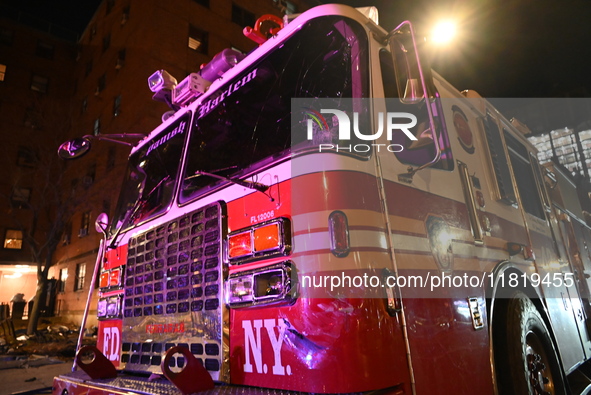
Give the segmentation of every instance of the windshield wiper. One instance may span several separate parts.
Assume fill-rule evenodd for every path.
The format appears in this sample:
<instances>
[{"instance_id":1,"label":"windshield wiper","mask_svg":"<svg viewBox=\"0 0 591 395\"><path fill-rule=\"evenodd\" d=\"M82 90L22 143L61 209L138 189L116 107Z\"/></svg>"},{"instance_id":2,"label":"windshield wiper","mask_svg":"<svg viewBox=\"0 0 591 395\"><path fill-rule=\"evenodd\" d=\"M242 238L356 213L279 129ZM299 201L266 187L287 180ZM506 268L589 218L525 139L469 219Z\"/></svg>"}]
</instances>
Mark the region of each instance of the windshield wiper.
<instances>
[{"instance_id":1,"label":"windshield wiper","mask_svg":"<svg viewBox=\"0 0 591 395\"><path fill-rule=\"evenodd\" d=\"M123 220L113 236L112 240L109 246L109 250L115 248L116 241L122 230L131 219L134 218L137 213L149 199L155 191L157 191L164 182L170 179L170 176L167 175L161 180L144 197L140 196L136 201L132 207L132 208L127 211L125 216Z\"/></svg>"},{"instance_id":2,"label":"windshield wiper","mask_svg":"<svg viewBox=\"0 0 591 395\"><path fill-rule=\"evenodd\" d=\"M253 181L249 181L232 178L227 177L216 174L198 170L193 175L186 178L188 180L196 177L200 175L204 175L226 181L251 189L264 193L269 189L269 186L258 182Z\"/></svg>"}]
</instances>

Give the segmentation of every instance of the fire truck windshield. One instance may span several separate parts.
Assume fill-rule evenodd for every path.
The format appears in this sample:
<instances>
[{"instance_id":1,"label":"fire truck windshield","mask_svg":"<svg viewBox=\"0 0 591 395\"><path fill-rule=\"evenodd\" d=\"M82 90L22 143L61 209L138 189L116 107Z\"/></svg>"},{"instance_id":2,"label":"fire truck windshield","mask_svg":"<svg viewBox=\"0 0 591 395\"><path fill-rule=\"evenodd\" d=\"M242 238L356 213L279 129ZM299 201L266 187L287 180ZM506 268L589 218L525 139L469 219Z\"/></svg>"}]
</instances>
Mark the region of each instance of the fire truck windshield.
<instances>
[{"instance_id":1,"label":"fire truck windshield","mask_svg":"<svg viewBox=\"0 0 591 395\"><path fill-rule=\"evenodd\" d=\"M180 203L185 202L237 179L246 177L265 166L287 158L295 150L304 150L311 147L305 136L292 141L291 130L291 98L333 98L337 107L341 98L359 98L368 96L368 44L365 30L354 21L345 18L332 16L315 19L309 22L284 42L214 93L204 99L194 116L180 194ZM207 177L206 173L215 174L220 177Z\"/></svg>"},{"instance_id":2,"label":"fire truck windshield","mask_svg":"<svg viewBox=\"0 0 591 395\"><path fill-rule=\"evenodd\" d=\"M184 140L190 120L190 114L185 114L160 133L156 137L130 156L128 167L121 193L112 224L111 232L119 231L148 219L165 211L172 202L174 194L174 187L178 174Z\"/></svg>"}]
</instances>

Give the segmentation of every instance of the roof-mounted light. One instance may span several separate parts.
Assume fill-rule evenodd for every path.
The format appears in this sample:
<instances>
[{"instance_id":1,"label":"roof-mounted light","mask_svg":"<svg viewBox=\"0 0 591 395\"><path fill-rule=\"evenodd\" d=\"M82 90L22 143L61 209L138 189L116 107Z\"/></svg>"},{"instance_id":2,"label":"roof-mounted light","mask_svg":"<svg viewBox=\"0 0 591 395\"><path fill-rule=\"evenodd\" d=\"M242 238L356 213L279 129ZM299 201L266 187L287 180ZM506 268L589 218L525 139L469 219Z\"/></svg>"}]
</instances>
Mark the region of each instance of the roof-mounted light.
<instances>
[{"instance_id":1,"label":"roof-mounted light","mask_svg":"<svg viewBox=\"0 0 591 395\"><path fill-rule=\"evenodd\" d=\"M206 80L198 73L192 73L173 88L172 95L172 100L173 104L181 106L186 106L196 99L196 98L205 93L211 82Z\"/></svg>"},{"instance_id":2,"label":"roof-mounted light","mask_svg":"<svg viewBox=\"0 0 591 395\"><path fill-rule=\"evenodd\" d=\"M177 80L164 70L159 70L152 74L148 79L148 86L152 92L157 93L163 89L172 90L177 84Z\"/></svg>"},{"instance_id":3,"label":"roof-mounted light","mask_svg":"<svg viewBox=\"0 0 591 395\"><path fill-rule=\"evenodd\" d=\"M148 79L148 85L150 89L154 94L152 98L153 100L163 102L167 104L172 110L176 111L180 108L178 106L172 103L172 92L177 84L177 80L167 72L164 70L159 70L152 74Z\"/></svg>"}]
</instances>

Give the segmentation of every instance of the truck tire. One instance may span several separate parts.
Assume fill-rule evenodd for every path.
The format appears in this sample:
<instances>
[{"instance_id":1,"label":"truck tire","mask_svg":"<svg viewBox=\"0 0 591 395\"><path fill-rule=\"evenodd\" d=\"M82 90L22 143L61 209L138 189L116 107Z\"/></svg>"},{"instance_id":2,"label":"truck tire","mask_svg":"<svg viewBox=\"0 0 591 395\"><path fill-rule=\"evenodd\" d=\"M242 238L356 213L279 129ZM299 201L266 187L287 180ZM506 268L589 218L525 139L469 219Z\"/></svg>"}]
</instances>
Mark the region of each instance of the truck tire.
<instances>
[{"instance_id":1,"label":"truck tire","mask_svg":"<svg viewBox=\"0 0 591 395\"><path fill-rule=\"evenodd\" d=\"M565 385L557 354L551 338L543 319L530 299L524 293L518 292L510 299L502 302L499 320L493 327L494 333L495 357L499 394L534 395L566 394Z\"/></svg>"}]
</instances>

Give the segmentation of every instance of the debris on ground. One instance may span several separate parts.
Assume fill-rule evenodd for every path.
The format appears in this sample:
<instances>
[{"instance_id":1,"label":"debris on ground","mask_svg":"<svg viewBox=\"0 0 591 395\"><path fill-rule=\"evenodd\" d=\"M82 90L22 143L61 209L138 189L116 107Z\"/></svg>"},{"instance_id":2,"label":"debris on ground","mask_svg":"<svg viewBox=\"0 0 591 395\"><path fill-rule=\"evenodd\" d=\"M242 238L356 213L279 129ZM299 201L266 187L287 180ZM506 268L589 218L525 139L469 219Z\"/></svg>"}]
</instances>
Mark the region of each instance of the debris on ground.
<instances>
[{"instance_id":1,"label":"debris on ground","mask_svg":"<svg viewBox=\"0 0 591 395\"><path fill-rule=\"evenodd\" d=\"M51 325L47 327L47 332L52 333L67 333L71 330L66 326L57 324L55 325Z\"/></svg>"},{"instance_id":2,"label":"debris on ground","mask_svg":"<svg viewBox=\"0 0 591 395\"><path fill-rule=\"evenodd\" d=\"M16 341L5 338L0 335L0 365L4 364L1 358L15 356L41 356L67 359L75 356L79 327L73 324L68 325L60 324L54 324L46 327L46 329L38 330L34 335L26 335L25 330L16 330ZM96 345L96 334L97 330L93 327L88 329L85 334L82 345ZM22 358L14 358L9 364L19 364ZM33 361L32 363L41 363Z\"/></svg>"}]
</instances>

